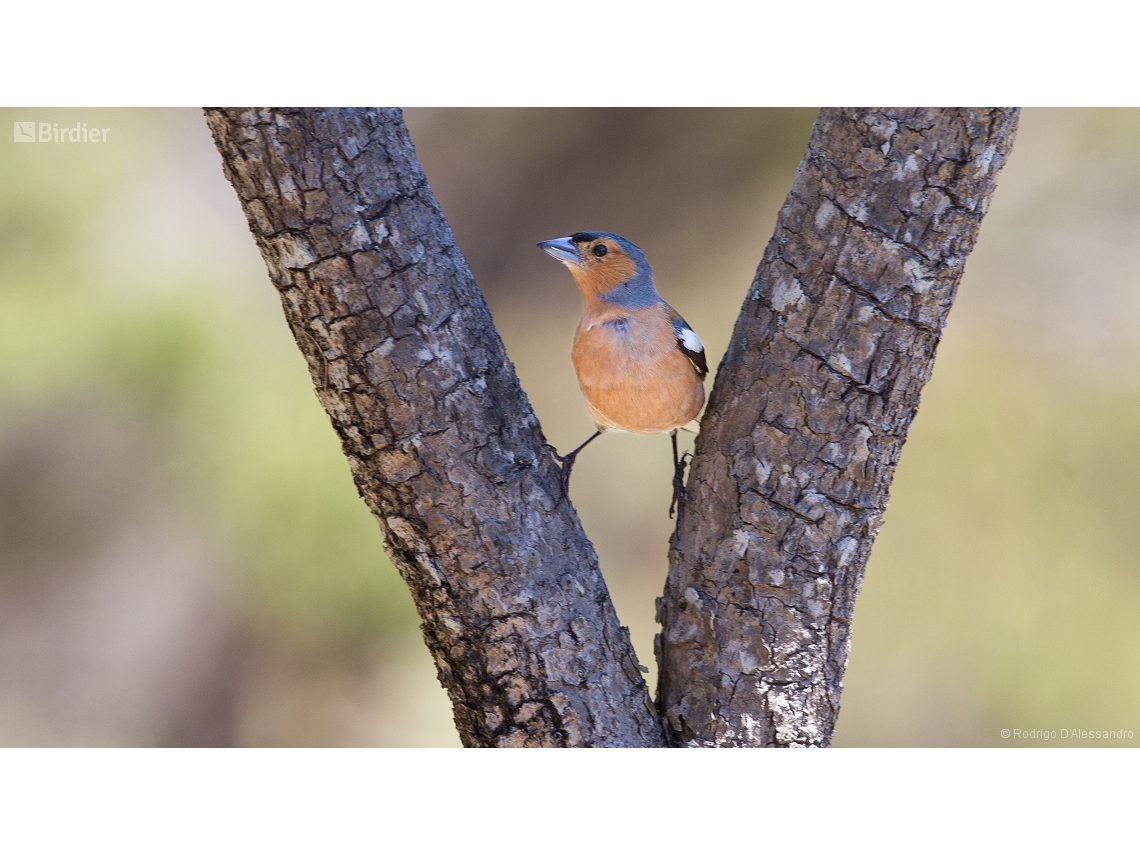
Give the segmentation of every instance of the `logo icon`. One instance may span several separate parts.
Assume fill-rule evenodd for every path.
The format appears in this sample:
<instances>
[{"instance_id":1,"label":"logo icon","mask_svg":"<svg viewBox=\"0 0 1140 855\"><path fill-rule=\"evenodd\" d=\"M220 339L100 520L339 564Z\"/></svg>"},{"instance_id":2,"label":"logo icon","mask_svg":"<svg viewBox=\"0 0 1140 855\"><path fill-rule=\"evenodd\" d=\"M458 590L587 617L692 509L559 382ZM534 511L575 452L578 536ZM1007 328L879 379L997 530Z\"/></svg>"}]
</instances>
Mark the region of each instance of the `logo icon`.
<instances>
[{"instance_id":1,"label":"logo icon","mask_svg":"<svg viewBox=\"0 0 1140 855\"><path fill-rule=\"evenodd\" d=\"M14 124L14 142L36 142L36 124L34 121L30 122L24 122L16 121Z\"/></svg>"}]
</instances>

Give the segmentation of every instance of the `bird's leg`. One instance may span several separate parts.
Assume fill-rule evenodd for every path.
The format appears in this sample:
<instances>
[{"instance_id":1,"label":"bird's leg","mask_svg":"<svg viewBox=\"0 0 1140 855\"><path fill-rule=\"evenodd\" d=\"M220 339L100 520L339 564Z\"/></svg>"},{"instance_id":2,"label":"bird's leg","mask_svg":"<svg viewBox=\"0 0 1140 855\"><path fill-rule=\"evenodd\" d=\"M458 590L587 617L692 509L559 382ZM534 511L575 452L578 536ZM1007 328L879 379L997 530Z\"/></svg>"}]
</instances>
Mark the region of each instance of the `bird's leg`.
<instances>
[{"instance_id":1,"label":"bird's leg","mask_svg":"<svg viewBox=\"0 0 1140 855\"><path fill-rule=\"evenodd\" d=\"M577 447L565 455L560 455L551 447L555 459L559 462L561 474L561 482L564 493L568 493L568 487L571 471L576 458L577 454L596 438L601 435L602 431L598 430Z\"/></svg>"},{"instance_id":2,"label":"bird's leg","mask_svg":"<svg viewBox=\"0 0 1140 855\"><path fill-rule=\"evenodd\" d=\"M671 432L674 465L673 494L668 517L673 518L675 509L678 513L683 513L683 504L685 499L684 476L687 460L691 455L688 451L678 457L677 428Z\"/></svg>"}]
</instances>

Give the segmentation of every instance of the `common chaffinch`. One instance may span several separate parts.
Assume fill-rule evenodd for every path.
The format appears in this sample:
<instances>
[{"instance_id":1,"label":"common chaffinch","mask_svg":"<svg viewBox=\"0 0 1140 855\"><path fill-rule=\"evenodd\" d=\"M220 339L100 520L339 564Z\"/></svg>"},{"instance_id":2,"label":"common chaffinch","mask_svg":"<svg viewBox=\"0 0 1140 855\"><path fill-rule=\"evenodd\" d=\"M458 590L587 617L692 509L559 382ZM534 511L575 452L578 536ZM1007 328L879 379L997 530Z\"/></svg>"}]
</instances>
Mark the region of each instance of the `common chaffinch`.
<instances>
[{"instance_id":1,"label":"common chaffinch","mask_svg":"<svg viewBox=\"0 0 1140 855\"><path fill-rule=\"evenodd\" d=\"M621 431L650 434L671 433L674 461L674 494L669 516L683 495L683 475L687 456L678 457L677 430L697 416L705 401L703 381L708 371L702 341L680 315L661 298L654 287L652 271L641 249L616 233L579 232L569 236L541 242L537 245L569 268L583 297L584 310L575 332L571 354L580 387L598 430L569 454L558 456L565 488L577 453L605 431Z\"/></svg>"}]
</instances>

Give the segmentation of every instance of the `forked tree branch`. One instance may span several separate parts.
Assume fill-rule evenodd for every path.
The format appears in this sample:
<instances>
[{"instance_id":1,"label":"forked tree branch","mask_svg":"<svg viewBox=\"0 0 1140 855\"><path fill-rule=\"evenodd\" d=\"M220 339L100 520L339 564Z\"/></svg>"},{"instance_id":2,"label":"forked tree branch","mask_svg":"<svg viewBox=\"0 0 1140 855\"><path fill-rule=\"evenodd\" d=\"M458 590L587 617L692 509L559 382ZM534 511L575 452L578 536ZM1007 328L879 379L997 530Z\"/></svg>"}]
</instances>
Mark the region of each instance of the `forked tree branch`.
<instances>
[{"instance_id":1,"label":"forked tree branch","mask_svg":"<svg viewBox=\"0 0 1140 855\"><path fill-rule=\"evenodd\" d=\"M357 487L380 523L387 548L410 588L464 745L664 745L667 739L646 691L627 633L618 623L592 548L559 484L557 469L477 287L418 164L399 110L207 110L208 122L325 407L342 441ZM662 617L660 699L671 744L827 744L834 727L853 605L893 472L957 284L1017 124L1015 111L823 111L741 315L698 438L688 506L675 537Z\"/></svg>"}]
</instances>

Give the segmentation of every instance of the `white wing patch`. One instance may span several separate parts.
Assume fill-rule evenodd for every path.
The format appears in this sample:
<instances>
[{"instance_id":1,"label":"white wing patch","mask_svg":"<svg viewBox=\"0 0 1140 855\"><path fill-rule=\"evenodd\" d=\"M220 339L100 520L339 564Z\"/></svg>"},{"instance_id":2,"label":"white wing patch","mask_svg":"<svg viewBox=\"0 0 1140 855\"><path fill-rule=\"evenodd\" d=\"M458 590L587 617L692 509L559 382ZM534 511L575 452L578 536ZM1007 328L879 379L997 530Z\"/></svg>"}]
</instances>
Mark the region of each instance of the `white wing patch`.
<instances>
[{"instance_id":1,"label":"white wing patch","mask_svg":"<svg viewBox=\"0 0 1140 855\"><path fill-rule=\"evenodd\" d=\"M676 336L678 346L681 351L689 360L698 374L703 379L707 374L707 363L703 346L699 338L682 318L673 318L673 326Z\"/></svg>"},{"instance_id":2,"label":"white wing patch","mask_svg":"<svg viewBox=\"0 0 1140 855\"><path fill-rule=\"evenodd\" d=\"M703 345L697 335L691 328L686 326L678 328L677 332L678 338L685 349L694 353L698 353L704 350Z\"/></svg>"}]
</instances>

